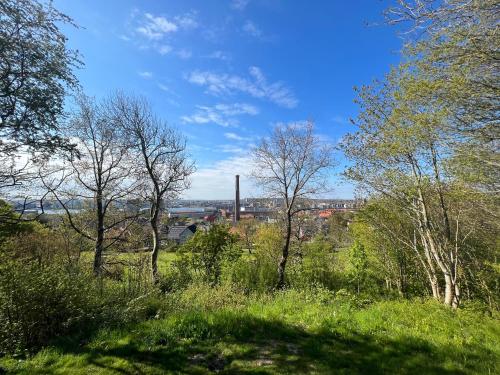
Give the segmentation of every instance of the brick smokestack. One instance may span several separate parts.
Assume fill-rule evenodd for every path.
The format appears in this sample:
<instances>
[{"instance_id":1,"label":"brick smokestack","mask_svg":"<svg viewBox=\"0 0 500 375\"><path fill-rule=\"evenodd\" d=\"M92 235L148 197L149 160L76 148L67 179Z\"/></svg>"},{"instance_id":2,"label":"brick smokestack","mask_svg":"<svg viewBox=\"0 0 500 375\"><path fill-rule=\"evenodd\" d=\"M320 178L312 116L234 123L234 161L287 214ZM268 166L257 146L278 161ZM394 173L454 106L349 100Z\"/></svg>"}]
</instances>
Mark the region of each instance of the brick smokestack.
<instances>
[{"instance_id":1,"label":"brick smokestack","mask_svg":"<svg viewBox=\"0 0 500 375\"><path fill-rule=\"evenodd\" d=\"M235 178L235 200L234 219L234 223L238 222L240 219L240 194L239 179L239 175L236 175Z\"/></svg>"}]
</instances>

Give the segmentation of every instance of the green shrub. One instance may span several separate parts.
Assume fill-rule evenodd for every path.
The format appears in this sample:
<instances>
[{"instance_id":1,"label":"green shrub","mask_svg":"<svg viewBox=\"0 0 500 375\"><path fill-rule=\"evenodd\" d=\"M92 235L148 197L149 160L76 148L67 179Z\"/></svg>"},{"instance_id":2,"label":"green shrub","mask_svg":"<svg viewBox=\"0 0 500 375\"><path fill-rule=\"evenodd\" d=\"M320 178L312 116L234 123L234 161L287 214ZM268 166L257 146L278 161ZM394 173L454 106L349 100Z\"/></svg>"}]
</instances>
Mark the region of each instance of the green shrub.
<instances>
[{"instance_id":1,"label":"green shrub","mask_svg":"<svg viewBox=\"0 0 500 375\"><path fill-rule=\"evenodd\" d=\"M255 234L254 241L254 250L252 254L241 258L229 264L224 267L223 276L225 282L231 283L248 293L253 291L264 292L270 292L276 285L278 275L277 270L282 243L282 237L278 226L264 224L259 226Z\"/></svg>"},{"instance_id":2,"label":"green shrub","mask_svg":"<svg viewBox=\"0 0 500 375\"><path fill-rule=\"evenodd\" d=\"M341 287L342 283L342 278L335 268L336 264L335 254L331 243L323 238L317 238L312 241L304 245L301 257L296 256L290 259L290 263L288 273L288 280L290 285L295 288L308 288L316 286L326 288L331 290L335 290Z\"/></svg>"},{"instance_id":3,"label":"green shrub","mask_svg":"<svg viewBox=\"0 0 500 375\"><path fill-rule=\"evenodd\" d=\"M191 267L191 262L188 256L181 256L171 262L167 268L165 273L161 274L159 279L158 286L161 291L165 293L170 293L176 291L182 290L189 286L193 281L196 276L193 271Z\"/></svg>"},{"instance_id":4,"label":"green shrub","mask_svg":"<svg viewBox=\"0 0 500 375\"><path fill-rule=\"evenodd\" d=\"M135 285L138 281L132 278L120 281L101 278L97 279L89 272L84 272L79 268L55 261L50 265L40 265L37 260L22 259L12 260L3 255L0 260L0 352L17 352L36 349L48 344L57 337L63 335L85 336L94 330L103 326L115 327L128 322L137 322L154 317L166 308L166 303L171 301L160 298L159 293L147 288L143 285Z\"/></svg>"},{"instance_id":5,"label":"green shrub","mask_svg":"<svg viewBox=\"0 0 500 375\"><path fill-rule=\"evenodd\" d=\"M188 278L185 269L191 269L191 277L197 277L206 282L215 285L219 283L224 263L228 262L232 262L239 258L242 252L237 243L237 236L231 233L229 227L224 225L213 225L206 231L197 231L195 235L188 240L180 249L181 255L180 260L173 264L177 268L176 273L183 279Z\"/></svg>"},{"instance_id":6,"label":"green shrub","mask_svg":"<svg viewBox=\"0 0 500 375\"><path fill-rule=\"evenodd\" d=\"M277 267L275 263L270 261L267 257L263 257L258 252L255 255L241 258L224 268L223 277L225 283L234 285L248 294L255 291L258 292L270 292L276 284L277 276Z\"/></svg>"},{"instance_id":7,"label":"green shrub","mask_svg":"<svg viewBox=\"0 0 500 375\"><path fill-rule=\"evenodd\" d=\"M214 310L227 307L233 309L241 307L245 305L247 298L242 292L233 286L228 284L223 284L218 286L212 287L202 283L194 283L184 290L171 297L177 301L178 308L186 310L202 310L200 311Z\"/></svg>"},{"instance_id":8,"label":"green shrub","mask_svg":"<svg viewBox=\"0 0 500 375\"><path fill-rule=\"evenodd\" d=\"M23 263L8 261L4 261L0 269L0 350L4 352L12 352L27 348L37 348L47 343L56 336L80 330L86 325L92 325L95 319L96 303L94 299L95 293L91 276L83 274L76 270L66 270L56 266L41 267L29 262Z\"/></svg>"}]
</instances>

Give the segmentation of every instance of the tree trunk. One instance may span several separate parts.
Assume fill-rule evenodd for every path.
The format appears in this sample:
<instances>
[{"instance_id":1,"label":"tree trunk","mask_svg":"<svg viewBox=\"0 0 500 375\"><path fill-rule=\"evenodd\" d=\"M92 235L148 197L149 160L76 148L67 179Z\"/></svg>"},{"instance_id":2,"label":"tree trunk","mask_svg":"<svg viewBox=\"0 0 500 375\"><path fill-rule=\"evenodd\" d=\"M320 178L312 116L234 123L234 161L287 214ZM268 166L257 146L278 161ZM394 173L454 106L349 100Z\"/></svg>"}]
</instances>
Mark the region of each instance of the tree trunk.
<instances>
[{"instance_id":1,"label":"tree trunk","mask_svg":"<svg viewBox=\"0 0 500 375\"><path fill-rule=\"evenodd\" d=\"M460 289L457 283L455 282L454 284L455 288L455 292L454 299L452 303L452 307L454 308L458 308L459 307L460 299Z\"/></svg>"},{"instance_id":2,"label":"tree trunk","mask_svg":"<svg viewBox=\"0 0 500 375\"><path fill-rule=\"evenodd\" d=\"M282 250L282 254L278 266L278 281L275 289L281 290L279 289L284 289L285 283L285 269L288 257L289 251L290 241L292 230L291 216L287 213L287 224L285 242Z\"/></svg>"},{"instance_id":3,"label":"tree trunk","mask_svg":"<svg viewBox=\"0 0 500 375\"><path fill-rule=\"evenodd\" d=\"M433 297L434 298L439 301L441 301L441 294L440 290L439 283L436 277L434 276L435 277L430 277L430 284Z\"/></svg>"},{"instance_id":4,"label":"tree trunk","mask_svg":"<svg viewBox=\"0 0 500 375\"><path fill-rule=\"evenodd\" d=\"M99 193L96 200L97 208L97 235L95 245L94 259L93 268L93 272L95 276L100 276L102 272L102 255L104 248L104 234L105 230L104 225L104 215L103 208L104 210L102 199Z\"/></svg>"},{"instance_id":5,"label":"tree trunk","mask_svg":"<svg viewBox=\"0 0 500 375\"><path fill-rule=\"evenodd\" d=\"M162 200L159 193L157 193L151 207L150 216L150 222L152 233L153 241L151 253L151 276L152 282L156 284L159 280L158 265L158 257L161 246L160 227L161 208Z\"/></svg>"},{"instance_id":6,"label":"tree trunk","mask_svg":"<svg viewBox=\"0 0 500 375\"><path fill-rule=\"evenodd\" d=\"M157 262L159 250L161 245L161 241L159 227L159 210L157 205L154 211L153 215L151 218L150 225L151 223L153 241L151 255L151 259L152 281L153 283L157 283L159 281L158 268Z\"/></svg>"},{"instance_id":7,"label":"tree trunk","mask_svg":"<svg viewBox=\"0 0 500 375\"><path fill-rule=\"evenodd\" d=\"M452 282L451 276L449 274L445 274L444 276L445 280L445 294L444 303L449 306L453 306L452 305L454 299L454 295L455 291L454 286Z\"/></svg>"}]
</instances>

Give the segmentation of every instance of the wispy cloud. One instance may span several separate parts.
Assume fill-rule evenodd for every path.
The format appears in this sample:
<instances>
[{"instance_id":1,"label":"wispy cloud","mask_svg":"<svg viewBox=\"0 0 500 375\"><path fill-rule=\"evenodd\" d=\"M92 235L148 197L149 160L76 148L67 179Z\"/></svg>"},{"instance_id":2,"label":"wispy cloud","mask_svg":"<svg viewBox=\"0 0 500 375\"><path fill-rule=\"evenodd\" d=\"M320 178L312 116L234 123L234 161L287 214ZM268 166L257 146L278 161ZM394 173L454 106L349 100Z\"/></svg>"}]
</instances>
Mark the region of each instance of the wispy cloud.
<instances>
[{"instance_id":1,"label":"wispy cloud","mask_svg":"<svg viewBox=\"0 0 500 375\"><path fill-rule=\"evenodd\" d=\"M242 11L246 8L250 1L251 0L232 0L231 3L231 8Z\"/></svg>"},{"instance_id":2,"label":"wispy cloud","mask_svg":"<svg viewBox=\"0 0 500 375\"><path fill-rule=\"evenodd\" d=\"M148 39L156 41L162 39L167 35L176 32L180 29L188 30L191 29L196 29L199 25L196 12L192 11L184 14L175 16L169 19L167 17L159 15L155 15L146 12L138 17L136 15L141 13L135 10L132 17L139 19L134 31Z\"/></svg>"},{"instance_id":3,"label":"wispy cloud","mask_svg":"<svg viewBox=\"0 0 500 375\"><path fill-rule=\"evenodd\" d=\"M197 13L194 11L170 17L140 11L139 9L134 9L131 13L127 25L128 32L119 36L123 40L134 44L141 49L153 49L163 56L175 51L174 55L184 59L190 58L193 54L190 50L183 48L177 48L175 45L175 40L173 36L181 31L187 31L195 29L199 27L199 23L197 19Z\"/></svg>"},{"instance_id":4,"label":"wispy cloud","mask_svg":"<svg viewBox=\"0 0 500 375\"><path fill-rule=\"evenodd\" d=\"M190 12L174 17L176 24L180 27L184 29L196 29L199 25L199 23L197 19L197 12L193 11L190 11Z\"/></svg>"},{"instance_id":5,"label":"wispy cloud","mask_svg":"<svg viewBox=\"0 0 500 375\"><path fill-rule=\"evenodd\" d=\"M189 82L197 85L206 87L209 93L217 95L232 95L238 92L246 93L256 98L266 99L280 106L288 108L293 108L297 106L298 101L293 92L281 82L268 83L260 68L254 66L249 68L250 78L241 77L236 75L221 74L205 71L193 71L186 77Z\"/></svg>"},{"instance_id":6,"label":"wispy cloud","mask_svg":"<svg viewBox=\"0 0 500 375\"><path fill-rule=\"evenodd\" d=\"M173 22L169 20L162 16L155 16L149 13L145 13L141 22L139 26L135 29L138 33L151 40L159 40L163 38L166 34L174 32L178 30L178 26Z\"/></svg>"},{"instance_id":7,"label":"wispy cloud","mask_svg":"<svg viewBox=\"0 0 500 375\"><path fill-rule=\"evenodd\" d=\"M177 97L179 97L179 96L176 92L166 85L162 83L158 83L157 85L159 89L163 91L173 95Z\"/></svg>"},{"instance_id":8,"label":"wispy cloud","mask_svg":"<svg viewBox=\"0 0 500 375\"><path fill-rule=\"evenodd\" d=\"M253 37L259 38L262 37L263 34L261 29L253 22L249 20L247 20L243 26L242 29L245 33Z\"/></svg>"},{"instance_id":9,"label":"wispy cloud","mask_svg":"<svg viewBox=\"0 0 500 375\"><path fill-rule=\"evenodd\" d=\"M206 56L207 58L220 60L223 61L227 61L231 60L231 57L229 53L219 50L217 50Z\"/></svg>"},{"instance_id":10,"label":"wispy cloud","mask_svg":"<svg viewBox=\"0 0 500 375\"><path fill-rule=\"evenodd\" d=\"M149 79L153 77L153 73L148 71L141 71L137 73L140 74L138 75L145 79Z\"/></svg>"},{"instance_id":11,"label":"wispy cloud","mask_svg":"<svg viewBox=\"0 0 500 375\"><path fill-rule=\"evenodd\" d=\"M177 51L176 52L177 56L181 58L182 59L188 59L192 57L192 51L187 49L181 49Z\"/></svg>"},{"instance_id":12,"label":"wispy cloud","mask_svg":"<svg viewBox=\"0 0 500 375\"><path fill-rule=\"evenodd\" d=\"M229 144L225 144L217 146L217 149L222 152L225 153L242 154L248 151L248 150L242 147L237 146Z\"/></svg>"},{"instance_id":13,"label":"wispy cloud","mask_svg":"<svg viewBox=\"0 0 500 375\"><path fill-rule=\"evenodd\" d=\"M165 97L166 97L166 101L171 105L176 107L180 107L181 105L178 100L180 97L180 95L176 93L176 92L166 85L162 83L158 82L157 83L157 87L166 94Z\"/></svg>"},{"instance_id":14,"label":"wispy cloud","mask_svg":"<svg viewBox=\"0 0 500 375\"><path fill-rule=\"evenodd\" d=\"M192 115L182 116L181 119L184 123L202 124L213 123L224 127L237 126L239 122L235 117L241 115L257 115L259 112L258 108L249 104L243 103L235 103L233 104L218 104L214 106L196 106L197 110Z\"/></svg>"},{"instance_id":15,"label":"wispy cloud","mask_svg":"<svg viewBox=\"0 0 500 375\"><path fill-rule=\"evenodd\" d=\"M243 141L249 141L252 139L248 137L244 137L232 132L227 132L225 133L224 134L225 138L230 139L228 140Z\"/></svg>"},{"instance_id":16,"label":"wispy cloud","mask_svg":"<svg viewBox=\"0 0 500 375\"><path fill-rule=\"evenodd\" d=\"M160 45L156 48L158 52L159 53L162 55L165 55L172 51L172 47L169 45Z\"/></svg>"}]
</instances>

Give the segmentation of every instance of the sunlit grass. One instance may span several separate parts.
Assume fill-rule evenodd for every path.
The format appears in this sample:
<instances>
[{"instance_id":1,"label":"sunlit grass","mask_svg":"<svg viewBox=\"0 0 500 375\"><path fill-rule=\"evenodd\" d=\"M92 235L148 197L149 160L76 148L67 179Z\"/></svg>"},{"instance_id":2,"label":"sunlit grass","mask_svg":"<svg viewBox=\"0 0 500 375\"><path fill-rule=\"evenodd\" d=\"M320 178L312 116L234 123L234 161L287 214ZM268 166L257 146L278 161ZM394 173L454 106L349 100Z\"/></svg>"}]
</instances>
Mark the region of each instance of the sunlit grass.
<instances>
[{"instance_id":1,"label":"sunlit grass","mask_svg":"<svg viewBox=\"0 0 500 375\"><path fill-rule=\"evenodd\" d=\"M363 308L349 299L334 298L327 293L310 293L290 291L272 296L229 298L224 290L212 290L199 287L185 293L186 297L179 301L179 309L167 314L165 318L147 321L119 329L105 329L96 333L90 341L85 343L66 341L44 350L27 360L4 358L0 363L8 371L22 374L51 373L55 374L172 373L207 374L214 371L225 374L257 373L262 374L298 374L302 373L323 374L361 374L370 373L427 374L498 373L500 356L498 320L469 310L453 311L431 301L399 301L379 302Z\"/></svg>"}]
</instances>

